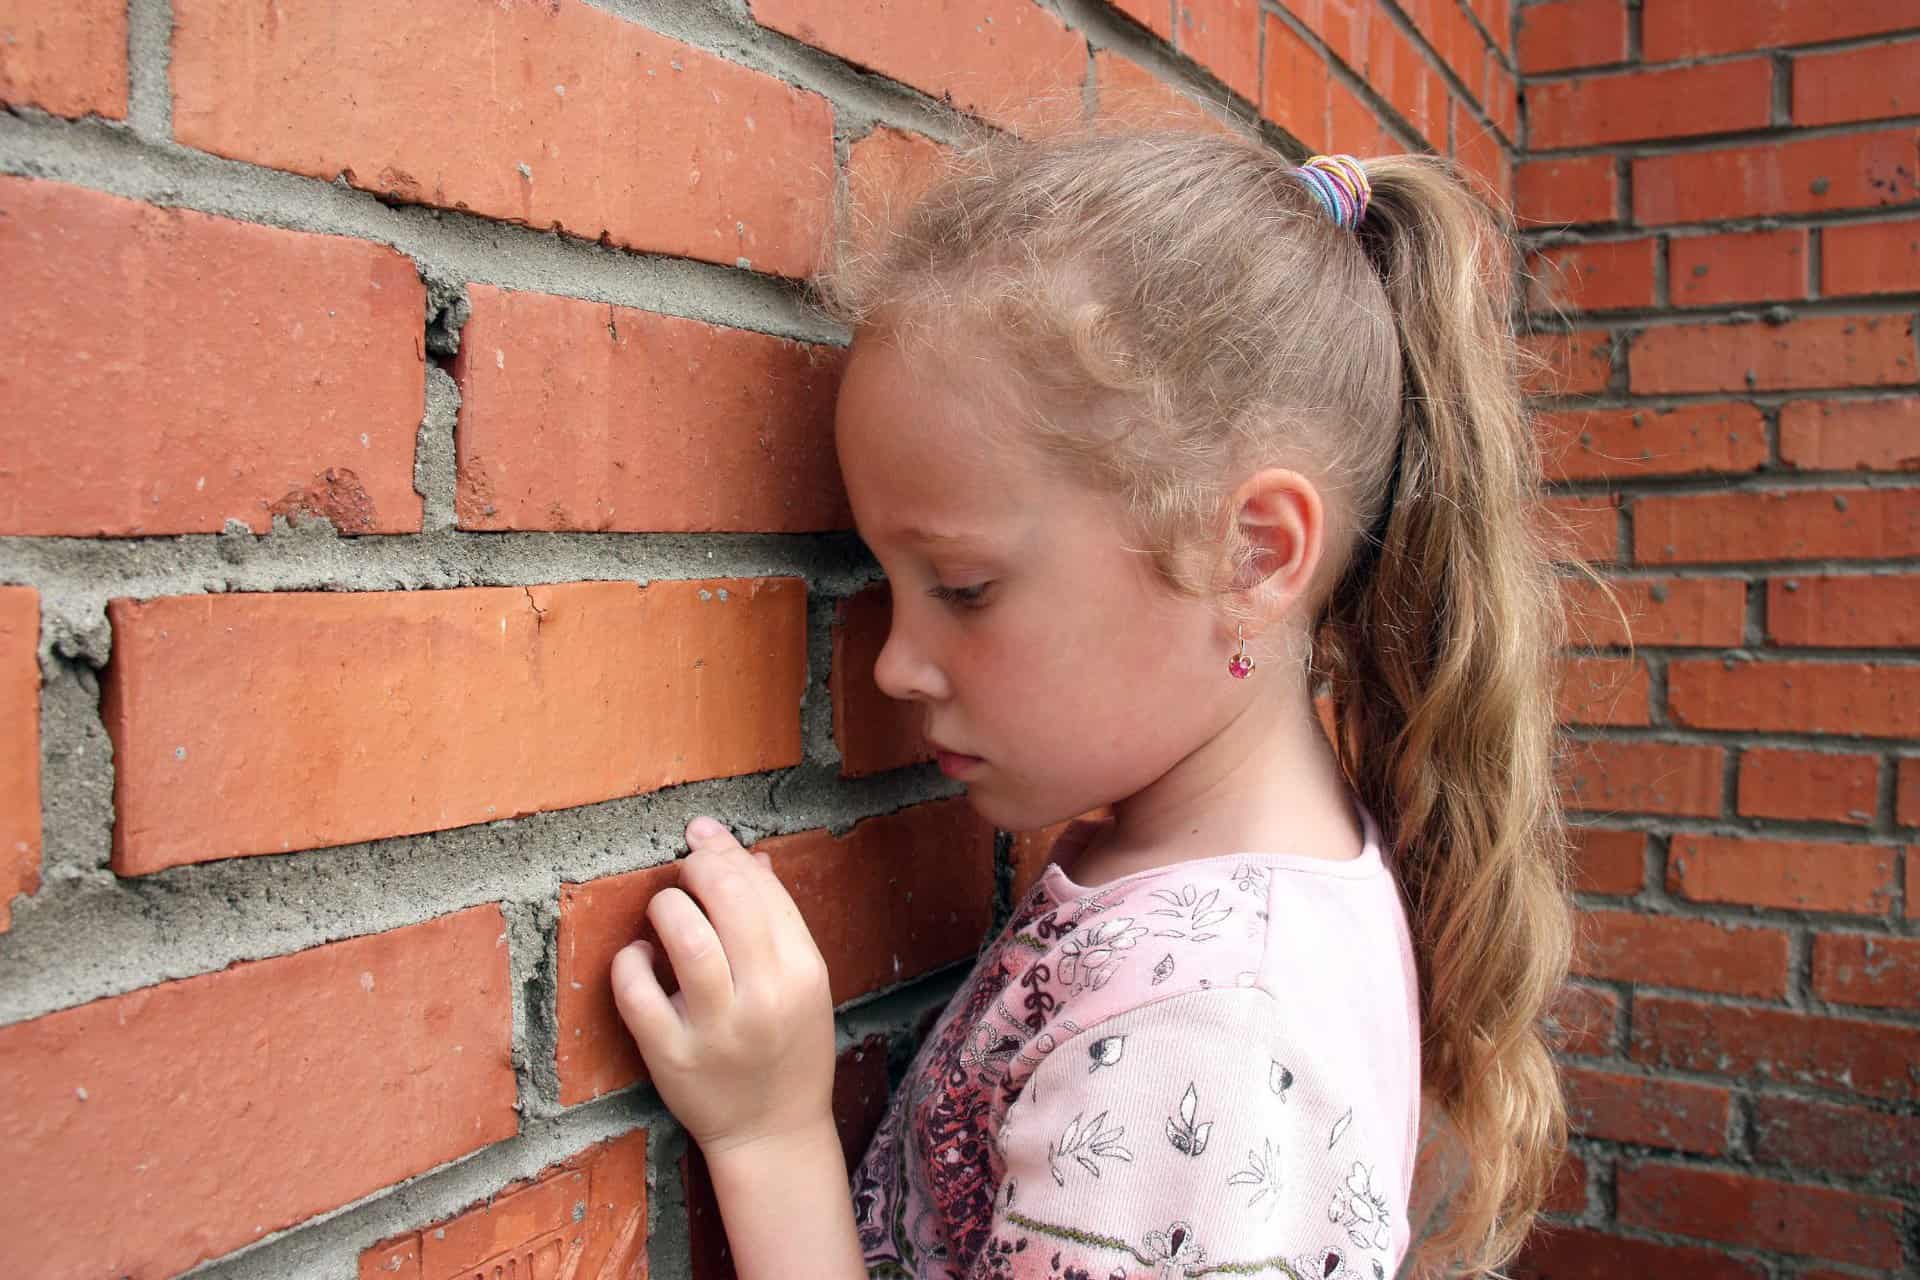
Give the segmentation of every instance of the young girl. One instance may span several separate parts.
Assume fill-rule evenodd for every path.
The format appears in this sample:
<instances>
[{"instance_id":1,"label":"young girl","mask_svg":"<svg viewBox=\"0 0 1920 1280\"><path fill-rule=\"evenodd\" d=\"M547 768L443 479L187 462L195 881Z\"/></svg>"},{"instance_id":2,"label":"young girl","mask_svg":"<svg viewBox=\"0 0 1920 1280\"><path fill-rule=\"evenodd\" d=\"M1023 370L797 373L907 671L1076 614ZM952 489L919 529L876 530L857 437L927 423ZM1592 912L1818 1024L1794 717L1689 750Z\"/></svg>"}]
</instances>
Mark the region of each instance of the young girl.
<instances>
[{"instance_id":1,"label":"young girl","mask_svg":"<svg viewBox=\"0 0 1920 1280\"><path fill-rule=\"evenodd\" d=\"M893 626L874 673L886 694L920 704L942 768L997 827L1028 831L1109 806L1105 821L1076 821L919 1050L848 1191L828 1109L834 1039L823 968L796 910L765 864L705 817L691 825L682 881L649 908L683 991L665 997L639 943L615 961L615 994L662 1097L704 1150L742 1276L1382 1278L1399 1272L1484 1274L1513 1255L1564 1146L1564 1108L1541 1022L1567 967L1570 927L1552 766L1561 607L1535 501L1542 473L1519 392L1500 224L1432 157L1318 157L1302 166L1228 133L1091 126L1038 138L973 137L901 223L841 250L816 282L828 311L855 334L837 411L837 448L859 530L893 584ZM1423 1096L1449 1158L1420 1160ZM1417 1252L1408 1206L1446 1200ZM1313 695L1323 679L1333 715L1324 728Z\"/></svg>"}]
</instances>

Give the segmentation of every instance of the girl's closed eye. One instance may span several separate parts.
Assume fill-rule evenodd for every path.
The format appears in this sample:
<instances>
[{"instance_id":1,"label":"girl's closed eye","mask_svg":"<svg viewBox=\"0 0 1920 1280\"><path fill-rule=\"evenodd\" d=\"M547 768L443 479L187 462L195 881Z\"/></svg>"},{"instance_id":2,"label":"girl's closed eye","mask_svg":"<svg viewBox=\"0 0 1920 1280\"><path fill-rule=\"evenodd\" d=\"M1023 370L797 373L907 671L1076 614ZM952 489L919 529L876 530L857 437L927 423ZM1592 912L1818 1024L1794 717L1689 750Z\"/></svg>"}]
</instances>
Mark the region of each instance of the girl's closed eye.
<instances>
[{"instance_id":1,"label":"girl's closed eye","mask_svg":"<svg viewBox=\"0 0 1920 1280\"><path fill-rule=\"evenodd\" d=\"M937 598L964 608L979 608L984 606L983 595L991 583L983 583L966 587L947 587L939 584L929 590L929 594Z\"/></svg>"}]
</instances>

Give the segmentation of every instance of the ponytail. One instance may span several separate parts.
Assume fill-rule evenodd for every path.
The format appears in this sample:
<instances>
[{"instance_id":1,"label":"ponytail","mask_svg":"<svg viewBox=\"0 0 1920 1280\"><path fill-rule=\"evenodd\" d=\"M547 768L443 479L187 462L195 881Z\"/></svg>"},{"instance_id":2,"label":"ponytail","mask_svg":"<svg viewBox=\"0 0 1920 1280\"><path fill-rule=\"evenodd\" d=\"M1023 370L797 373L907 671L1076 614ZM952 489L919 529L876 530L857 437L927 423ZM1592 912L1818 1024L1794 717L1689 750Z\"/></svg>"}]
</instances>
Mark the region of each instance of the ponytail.
<instances>
[{"instance_id":1,"label":"ponytail","mask_svg":"<svg viewBox=\"0 0 1920 1280\"><path fill-rule=\"evenodd\" d=\"M1369 808L1382 817L1410 917L1421 981L1423 1087L1454 1137L1453 1185L1438 1229L1420 1244L1416 1275L1460 1267L1474 1276L1501 1266L1520 1248L1565 1150L1566 1108L1543 1020L1567 973L1572 943L1564 826L1555 784L1557 658L1566 627L1540 506L1541 458L1519 391L1519 358L1511 327L1512 278L1502 223L1434 158L1397 156L1367 161L1372 200L1356 234L1386 289L1399 337L1403 380L1398 457L1383 514L1323 606L1314 660L1329 683L1339 758Z\"/></svg>"}]
</instances>

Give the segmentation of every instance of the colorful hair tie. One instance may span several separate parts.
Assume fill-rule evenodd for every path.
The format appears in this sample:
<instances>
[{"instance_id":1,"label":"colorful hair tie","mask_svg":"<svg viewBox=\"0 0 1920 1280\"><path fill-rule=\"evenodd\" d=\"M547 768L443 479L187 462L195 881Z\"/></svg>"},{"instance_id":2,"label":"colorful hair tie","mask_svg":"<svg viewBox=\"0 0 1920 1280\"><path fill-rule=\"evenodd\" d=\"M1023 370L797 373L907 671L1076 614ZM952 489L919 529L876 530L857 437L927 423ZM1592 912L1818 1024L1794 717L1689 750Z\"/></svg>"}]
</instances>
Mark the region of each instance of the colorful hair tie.
<instances>
[{"instance_id":1,"label":"colorful hair tie","mask_svg":"<svg viewBox=\"0 0 1920 1280\"><path fill-rule=\"evenodd\" d=\"M1365 215L1371 196L1371 187L1361 163L1352 155L1314 155L1297 167L1297 172L1329 218L1349 230L1356 230Z\"/></svg>"}]
</instances>

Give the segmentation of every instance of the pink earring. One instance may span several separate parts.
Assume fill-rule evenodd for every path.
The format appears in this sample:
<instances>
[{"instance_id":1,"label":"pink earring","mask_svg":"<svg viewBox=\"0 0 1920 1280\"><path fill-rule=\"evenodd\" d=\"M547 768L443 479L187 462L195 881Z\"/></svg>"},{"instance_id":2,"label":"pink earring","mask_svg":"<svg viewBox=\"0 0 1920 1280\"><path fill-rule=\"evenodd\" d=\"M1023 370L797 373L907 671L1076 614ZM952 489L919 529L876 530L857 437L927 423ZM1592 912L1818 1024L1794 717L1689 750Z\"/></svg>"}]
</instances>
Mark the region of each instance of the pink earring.
<instances>
[{"instance_id":1,"label":"pink earring","mask_svg":"<svg viewBox=\"0 0 1920 1280\"><path fill-rule=\"evenodd\" d=\"M1228 661L1228 669L1233 678L1244 679L1250 676L1255 668L1254 662L1246 656L1245 648L1244 625L1237 628L1239 643L1239 651Z\"/></svg>"}]
</instances>

